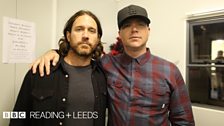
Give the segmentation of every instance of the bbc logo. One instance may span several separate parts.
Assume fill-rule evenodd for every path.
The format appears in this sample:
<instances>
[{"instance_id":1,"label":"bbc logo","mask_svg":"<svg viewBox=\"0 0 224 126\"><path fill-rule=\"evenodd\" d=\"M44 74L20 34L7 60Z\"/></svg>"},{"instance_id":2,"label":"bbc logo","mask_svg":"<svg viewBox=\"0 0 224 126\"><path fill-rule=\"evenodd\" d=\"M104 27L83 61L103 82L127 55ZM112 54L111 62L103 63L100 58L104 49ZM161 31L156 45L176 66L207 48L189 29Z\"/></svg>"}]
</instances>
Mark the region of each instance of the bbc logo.
<instances>
[{"instance_id":1,"label":"bbc logo","mask_svg":"<svg viewBox=\"0 0 224 126\"><path fill-rule=\"evenodd\" d=\"M21 112L23 111L19 112L3 112L3 119L25 119L26 117L26 112Z\"/></svg>"}]
</instances>

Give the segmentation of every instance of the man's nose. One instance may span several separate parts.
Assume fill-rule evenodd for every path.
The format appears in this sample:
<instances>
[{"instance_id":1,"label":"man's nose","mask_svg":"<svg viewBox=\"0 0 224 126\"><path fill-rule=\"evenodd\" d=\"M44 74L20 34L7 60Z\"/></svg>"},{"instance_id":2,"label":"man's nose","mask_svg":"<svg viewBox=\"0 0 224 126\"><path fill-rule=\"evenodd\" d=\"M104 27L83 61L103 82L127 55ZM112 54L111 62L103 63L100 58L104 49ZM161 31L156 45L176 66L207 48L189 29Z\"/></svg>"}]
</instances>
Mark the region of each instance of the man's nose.
<instances>
[{"instance_id":1,"label":"man's nose","mask_svg":"<svg viewBox=\"0 0 224 126\"><path fill-rule=\"evenodd\" d=\"M83 40L88 40L89 39L89 35L87 30L84 30L83 34L82 35Z\"/></svg>"},{"instance_id":2,"label":"man's nose","mask_svg":"<svg viewBox=\"0 0 224 126\"><path fill-rule=\"evenodd\" d=\"M134 24L131 26L132 33L133 32L137 32L138 30L138 26Z\"/></svg>"}]
</instances>

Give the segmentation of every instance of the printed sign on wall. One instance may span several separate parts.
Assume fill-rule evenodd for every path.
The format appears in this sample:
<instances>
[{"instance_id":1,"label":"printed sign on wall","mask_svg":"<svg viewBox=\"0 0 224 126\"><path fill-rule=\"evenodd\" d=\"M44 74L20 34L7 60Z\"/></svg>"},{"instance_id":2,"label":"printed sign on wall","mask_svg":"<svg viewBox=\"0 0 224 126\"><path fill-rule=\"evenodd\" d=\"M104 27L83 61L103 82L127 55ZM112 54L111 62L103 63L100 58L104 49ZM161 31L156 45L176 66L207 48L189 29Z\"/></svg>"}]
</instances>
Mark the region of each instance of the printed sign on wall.
<instances>
[{"instance_id":1,"label":"printed sign on wall","mask_svg":"<svg viewBox=\"0 0 224 126\"><path fill-rule=\"evenodd\" d=\"M7 17L4 17L3 20L3 63L31 63L33 60L35 56L35 48L36 36L35 25L34 23L18 19L11 18Z\"/></svg>"}]
</instances>

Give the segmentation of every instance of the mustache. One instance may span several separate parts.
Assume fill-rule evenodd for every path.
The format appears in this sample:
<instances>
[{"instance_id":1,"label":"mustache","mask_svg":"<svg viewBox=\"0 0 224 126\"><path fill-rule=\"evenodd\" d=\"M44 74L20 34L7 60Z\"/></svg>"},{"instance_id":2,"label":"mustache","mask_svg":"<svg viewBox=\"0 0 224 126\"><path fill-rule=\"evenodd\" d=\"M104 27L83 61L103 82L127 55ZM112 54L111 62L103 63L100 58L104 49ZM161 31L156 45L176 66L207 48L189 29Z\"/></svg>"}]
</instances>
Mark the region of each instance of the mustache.
<instances>
[{"instance_id":1,"label":"mustache","mask_svg":"<svg viewBox=\"0 0 224 126\"><path fill-rule=\"evenodd\" d=\"M90 46L91 47L92 47L92 43L91 45L90 43L86 41L81 41L83 42L78 42L77 45L80 45L85 44Z\"/></svg>"}]
</instances>

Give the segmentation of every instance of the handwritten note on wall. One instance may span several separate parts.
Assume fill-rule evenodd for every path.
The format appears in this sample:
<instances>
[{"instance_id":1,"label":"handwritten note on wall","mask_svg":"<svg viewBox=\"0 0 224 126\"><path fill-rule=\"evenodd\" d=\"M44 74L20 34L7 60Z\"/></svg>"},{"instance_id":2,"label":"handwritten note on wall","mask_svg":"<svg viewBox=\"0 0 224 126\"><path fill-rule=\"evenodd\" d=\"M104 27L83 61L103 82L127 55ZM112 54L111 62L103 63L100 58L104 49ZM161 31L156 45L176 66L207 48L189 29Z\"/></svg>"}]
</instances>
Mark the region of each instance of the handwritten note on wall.
<instances>
[{"instance_id":1,"label":"handwritten note on wall","mask_svg":"<svg viewBox=\"0 0 224 126\"><path fill-rule=\"evenodd\" d=\"M31 22L26 21L12 18L6 17L4 17L3 20L3 63L31 63L33 60L35 56L35 49L36 37L35 24Z\"/></svg>"}]
</instances>

